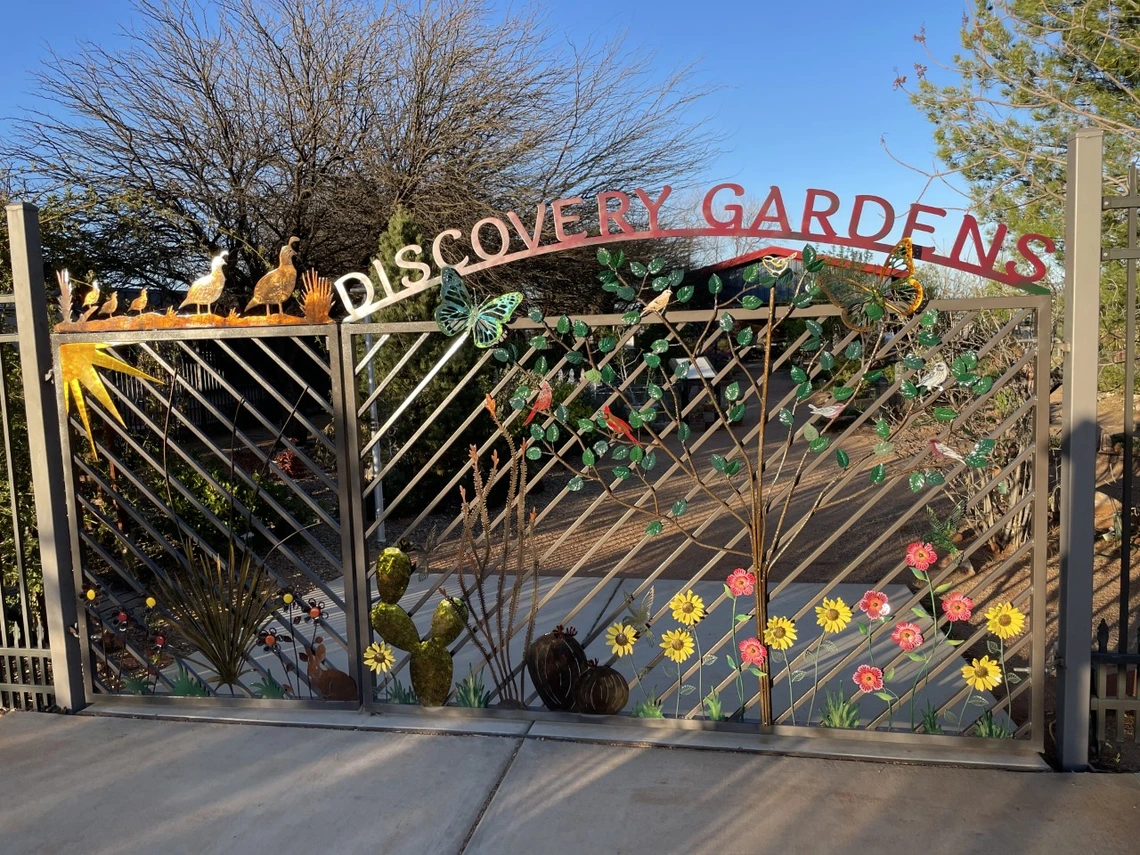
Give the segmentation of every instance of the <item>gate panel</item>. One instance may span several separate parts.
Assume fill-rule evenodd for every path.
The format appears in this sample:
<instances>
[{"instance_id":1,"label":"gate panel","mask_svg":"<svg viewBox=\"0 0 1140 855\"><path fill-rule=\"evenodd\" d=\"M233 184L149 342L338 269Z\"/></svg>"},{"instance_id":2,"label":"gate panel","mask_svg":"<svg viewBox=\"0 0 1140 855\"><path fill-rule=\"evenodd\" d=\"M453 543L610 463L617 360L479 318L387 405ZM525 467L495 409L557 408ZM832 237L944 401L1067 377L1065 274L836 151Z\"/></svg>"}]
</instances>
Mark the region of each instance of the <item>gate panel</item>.
<instances>
[{"instance_id":1,"label":"gate panel","mask_svg":"<svg viewBox=\"0 0 1140 855\"><path fill-rule=\"evenodd\" d=\"M448 703L542 708L544 699L522 672L527 639L573 623L586 655L620 671L631 692L623 712L639 716L760 721L757 676L741 662L740 642L762 635L751 595L734 597L726 582L734 569L753 567L748 518L740 509L740 482L724 474L757 468L767 310L736 308L722 330L719 310L670 311L666 316L600 316L518 321L497 350L478 350L463 337L447 341L432 322L344 326L345 365L352 365L352 414L361 424L353 461L360 512L358 555L372 567L383 545L403 544L418 564L398 602L427 640L441 602L458 597L471 611L466 631L448 646L455 662ZM774 724L846 726L867 730L1017 736L1028 750L1041 749L1043 716L1050 322L1048 298L1024 297L937 301L893 330L893 337L870 341L838 323L839 310L827 304L801 308L774 347L763 447L769 520L769 587L768 615L793 620L798 636L789 650L769 655ZM867 350L844 365L856 380L875 369L883 372L838 418L810 413L835 370L821 368L816 353L851 354L856 340ZM368 696L376 710L411 701L409 655L397 649L393 672L379 674ZM506 519L526 560L480 578L479 551L500 543ZM1004 603L1025 617L1025 627L1005 640L988 631L983 613ZM821 634L816 608L836 596L856 611L841 632ZM984 657L1000 664L1004 682L976 690L963 672ZM923 575L907 566L907 545L934 541L942 560ZM893 609L889 620L867 618L855 607L868 591L884 592ZM686 630L696 648L676 667L664 654L662 638ZM672 600L690 591L700 598L704 619L687 628ZM616 655L607 630L618 623L638 630L632 654ZM464 521L461 495L474 499L476 465L484 474L490 498ZM973 602L971 620L950 621L941 601L953 592ZM595 418L605 406L635 427L638 446ZM885 684L861 693L853 679L861 665L877 668ZM554 403L525 425L542 380L550 384ZM540 451L513 475L506 462L528 442ZM911 624L926 643L909 649L895 637L900 623ZM917 387L920 381L940 362L948 369L941 388ZM668 359L680 356L702 369L700 376L673 372ZM507 506L513 478L526 508ZM534 537L518 540L533 510ZM687 536L669 527L683 513ZM369 608L380 600L369 578ZM812 391L800 395L804 368ZM484 401L495 402L499 428Z\"/></svg>"},{"instance_id":2,"label":"gate panel","mask_svg":"<svg viewBox=\"0 0 1140 855\"><path fill-rule=\"evenodd\" d=\"M352 569L342 558L342 537L347 515L338 468L344 435L339 423L340 371L334 327L308 327L187 330L115 334L118 344L91 349L101 339L93 334L55 335L57 368L65 382L94 365L108 401L86 384L84 408L73 396L67 413L72 467L70 489L79 518L77 578L86 619L80 634L86 648L91 691L104 694L216 696L359 704L359 673L353 584L344 584ZM89 414L91 442L81 414Z\"/></svg>"}]
</instances>

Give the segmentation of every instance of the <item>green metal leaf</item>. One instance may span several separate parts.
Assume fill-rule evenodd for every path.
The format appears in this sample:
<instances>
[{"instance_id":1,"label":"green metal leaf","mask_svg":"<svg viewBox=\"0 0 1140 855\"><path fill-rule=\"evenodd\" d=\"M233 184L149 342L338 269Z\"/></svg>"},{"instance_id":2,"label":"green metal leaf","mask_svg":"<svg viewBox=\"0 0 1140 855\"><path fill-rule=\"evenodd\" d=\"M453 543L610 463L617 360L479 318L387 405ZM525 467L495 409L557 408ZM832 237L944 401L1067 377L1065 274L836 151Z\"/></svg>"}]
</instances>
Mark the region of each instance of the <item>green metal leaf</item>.
<instances>
[{"instance_id":1,"label":"green metal leaf","mask_svg":"<svg viewBox=\"0 0 1140 855\"><path fill-rule=\"evenodd\" d=\"M572 324L574 335L580 338L585 338L589 333L589 326L584 321L576 320Z\"/></svg>"},{"instance_id":2,"label":"green metal leaf","mask_svg":"<svg viewBox=\"0 0 1140 855\"><path fill-rule=\"evenodd\" d=\"M617 338L610 336L605 336L599 340L598 345L599 350L604 353L608 353L614 350L617 344Z\"/></svg>"},{"instance_id":3,"label":"green metal leaf","mask_svg":"<svg viewBox=\"0 0 1140 855\"><path fill-rule=\"evenodd\" d=\"M875 456L886 456L892 453L894 449L894 443L886 440L878 441L873 448L873 452Z\"/></svg>"},{"instance_id":4,"label":"green metal leaf","mask_svg":"<svg viewBox=\"0 0 1140 855\"><path fill-rule=\"evenodd\" d=\"M868 319L873 322L878 322L883 318L885 311L883 307L875 303L866 303L864 310Z\"/></svg>"},{"instance_id":5,"label":"green metal leaf","mask_svg":"<svg viewBox=\"0 0 1140 855\"><path fill-rule=\"evenodd\" d=\"M646 387L647 396L654 400L661 400L664 396L664 390L659 386L650 382Z\"/></svg>"},{"instance_id":6,"label":"green metal leaf","mask_svg":"<svg viewBox=\"0 0 1140 855\"><path fill-rule=\"evenodd\" d=\"M923 327L932 328L937 322L939 316L938 309L930 308L924 312L920 319L920 323Z\"/></svg>"},{"instance_id":7,"label":"green metal leaf","mask_svg":"<svg viewBox=\"0 0 1140 855\"><path fill-rule=\"evenodd\" d=\"M634 411L629 413L628 422L631 428L638 429L643 426L643 420L639 412Z\"/></svg>"},{"instance_id":8,"label":"green metal leaf","mask_svg":"<svg viewBox=\"0 0 1140 855\"><path fill-rule=\"evenodd\" d=\"M683 268L674 268L670 270L669 277L669 287L675 287L680 284L684 277L685 272Z\"/></svg>"},{"instance_id":9,"label":"green metal leaf","mask_svg":"<svg viewBox=\"0 0 1140 855\"><path fill-rule=\"evenodd\" d=\"M683 378L687 375L690 365L689 359L678 359L675 364L673 373L675 378Z\"/></svg>"},{"instance_id":10,"label":"green metal leaf","mask_svg":"<svg viewBox=\"0 0 1140 855\"><path fill-rule=\"evenodd\" d=\"M822 346L822 341L817 338L812 338L800 345L799 349L800 351L810 353L819 350Z\"/></svg>"},{"instance_id":11,"label":"green metal leaf","mask_svg":"<svg viewBox=\"0 0 1140 855\"><path fill-rule=\"evenodd\" d=\"M582 453L582 462L585 467L593 467L596 463L596 458L594 452L588 449Z\"/></svg>"},{"instance_id":12,"label":"green metal leaf","mask_svg":"<svg viewBox=\"0 0 1140 855\"><path fill-rule=\"evenodd\" d=\"M529 445L525 453L526 458L532 461L539 460L542 456L542 448L536 445Z\"/></svg>"},{"instance_id":13,"label":"green metal leaf","mask_svg":"<svg viewBox=\"0 0 1140 855\"><path fill-rule=\"evenodd\" d=\"M556 326L556 331L560 334L564 335L569 333L571 329L571 322L568 316L562 315L557 319Z\"/></svg>"},{"instance_id":14,"label":"green metal leaf","mask_svg":"<svg viewBox=\"0 0 1140 855\"><path fill-rule=\"evenodd\" d=\"M660 338L651 343L651 350L657 354L664 354L669 350L670 344L665 338Z\"/></svg>"},{"instance_id":15,"label":"green metal leaf","mask_svg":"<svg viewBox=\"0 0 1140 855\"><path fill-rule=\"evenodd\" d=\"M983 438L976 443L973 451L976 454L987 456L992 453L996 445L996 441L991 438Z\"/></svg>"},{"instance_id":16,"label":"green metal leaf","mask_svg":"<svg viewBox=\"0 0 1140 855\"><path fill-rule=\"evenodd\" d=\"M686 303L693 297L695 290L693 285L685 285L678 289L675 296L676 300L680 303Z\"/></svg>"},{"instance_id":17,"label":"green metal leaf","mask_svg":"<svg viewBox=\"0 0 1140 855\"><path fill-rule=\"evenodd\" d=\"M754 340L754 330L750 327L746 327L737 333L737 342L740 347L750 347Z\"/></svg>"},{"instance_id":18,"label":"green metal leaf","mask_svg":"<svg viewBox=\"0 0 1140 855\"><path fill-rule=\"evenodd\" d=\"M905 368L912 370L920 370L924 368L926 364L926 360L921 357L911 355L903 358L902 363Z\"/></svg>"},{"instance_id":19,"label":"green metal leaf","mask_svg":"<svg viewBox=\"0 0 1140 855\"><path fill-rule=\"evenodd\" d=\"M651 423L657 418L657 410L652 407L647 407L639 412L639 415L644 423Z\"/></svg>"},{"instance_id":20,"label":"green metal leaf","mask_svg":"<svg viewBox=\"0 0 1140 855\"><path fill-rule=\"evenodd\" d=\"M571 365L581 365L584 361L584 357L579 351L567 351L565 355L566 362Z\"/></svg>"},{"instance_id":21,"label":"green metal leaf","mask_svg":"<svg viewBox=\"0 0 1140 855\"><path fill-rule=\"evenodd\" d=\"M725 388L724 395L726 401L732 402L739 399L741 392L739 381L734 381Z\"/></svg>"},{"instance_id":22,"label":"green metal leaf","mask_svg":"<svg viewBox=\"0 0 1140 855\"><path fill-rule=\"evenodd\" d=\"M644 450L639 446L633 446L629 451L629 459L635 463L640 462L644 456Z\"/></svg>"},{"instance_id":23,"label":"green metal leaf","mask_svg":"<svg viewBox=\"0 0 1140 855\"><path fill-rule=\"evenodd\" d=\"M826 371L832 371L835 366L835 359L833 354L826 350L820 352L819 359L820 368Z\"/></svg>"},{"instance_id":24,"label":"green metal leaf","mask_svg":"<svg viewBox=\"0 0 1140 855\"><path fill-rule=\"evenodd\" d=\"M964 460L967 466L978 469L985 468L989 462L986 456L985 456L972 453L965 455Z\"/></svg>"},{"instance_id":25,"label":"green metal leaf","mask_svg":"<svg viewBox=\"0 0 1140 855\"><path fill-rule=\"evenodd\" d=\"M645 454L641 464L642 468L647 471L651 470L655 467L656 461L655 453L649 452Z\"/></svg>"},{"instance_id":26,"label":"green metal leaf","mask_svg":"<svg viewBox=\"0 0 1140 855\"><path fill-rule=\"evenodd\" d=\"M785 408L782 408L777 411L777 417L780 423L786 427L791 427L794 422L794 416L792 412Z\"/></svg>"},{"instance_id":27,"label":"green metal leaf","mask_svg":"<svg viewBox=\"0 0 1140 855\"><path fill-rule=\"evenodd\" d=\"M595 428L593 421L589 419L579 418L577 421L579 432L584 433L591 433Z\"/></svg>"},{"instance_id":28,"label":"green metal leaf","mask_svg":"<svg viewBox=\"0 0 1140 855\"><path fill-rule=\"evenodd\" d=\"M918 388L911 380L904 380L900 387L900 394L905 398L912 399L918 396Z\"/></svg>"},{"instance_id":29,"label":"green metal leaf","mask_svg":"<svg viewBox=\"0 0 1140 855\"><path fill-rule=\"evenodd\" d=\"M832 395L836 401L844 401L850 399L853 395L855 391L854 388L846 386L840 386L833 388Z\"/></svg>"},{"instance_id":30,"label":"green metal leaf","mask_svg":"<svg viewBox=\"0 0 1140 855\"><path fill-rule=\"evenodd\" d=\"M601 377L603 382L607 384L614 384L617 379L617 375L613 365L607 364L601 368Z\"/></svg>"},{"instance_id":31,"label":"green metal leaf","mask_svg":"<svg viewBox=\"0 0 1140 855\"><path fill-rule=\"evenodd\" d=\"M876 421L875 431L876 435L882 439L887 439L890 435L890 424L884 419L880 419Z\"/></svg>"},{"instance_id":32,"label":"green metal leaf","mask_svg":"<svg viewBox=\"0 0 1140 855\"><path fill-rule=\"evenodd\" d=\"M629 311L622 315L622 320L624 324L629 325L637 324L641 319L641 314L639 310L634 309Z\"/></svg>"},{"instance_id":33,"label":"green metal leaf","mask_svg":"<svg viewBox=\"0 0 1140 855\"><path fill-rule=\"evenodd\" d=\"M601 382L602 378L601 371L592 368L587 370L584 375L585 379L590 382L595 383Z\"/></svg>"},{"instance_id":34,"label":"green metal leaf","mask_svg":"<svg viewBox=\"0 0 1140 855\"><path fill-rule=\"evenodd\" d=\"M611 256L608 250L604 248L598 248L596 255L598 263L606 267L611 266Z\"/></svg>"},{"instance_id":35,"label":"green metal leaf","mask_svg":"<svg viewBox=\"0 0 1140 855\"><path fill-rule=\"evenodd\" d=\"M869 476L870 482L874 484L880 484L886 479L886 468L884 464L880 463L875 465L870 471Z\"/></svg>"},{"instance_id":36,"label":"green metal leaf","mask_svg":"<svg viewBox=\"0 0 1140 855\"><path fill-rule=\"evenodd\" d=\"M748 310L755 310L764 305L764 301L756 295L745 295L741 300L742 307Z\"/></svg>"},{"instance_id":37,"label":"green metal leaf","mask_svg":"<svg viewBox=\"0 0 1140 855\"><path fill-rule=\"evenodd\" d=\"M976 395L983 395L989 392L993 385L994 379L989 376L982 376L972 384L971 391Z\"/></svg>"},{"instance_id":38,"label":"green metal leaf","mask_svg":"<svg viewBox=\"0 0 1140 855\"><path fill-rule=\"evenodd\" d=\"M738 460L728 461L725 471L725 474L729 476L734 476L741 470L741 462Z\"/></svg>"},{"instance_id":39,"label":"green metal leaf","mask_svg":"<svg viewBox=\"0 0 1140 855\"><path fill-rule=\"evenodd\" d=\"M687 501L684 499L679 499L672 505L672 513L675 518L679 518L685 514L687 510Z\"/></svg>"},{"instance_id":40,"label":"green metal leaf","mask_svg":"<svg viewBox=\"0 0 1140 855\"><path fill-rule=\"evenodd\" d=\"M614 467L613 474L614 476L620 479L629 479L632 475L632 471L629 467L623 466Z\"/></svg>"},{"instance_id":41,"label":"green metal leaf","mask_svg":"<svg viewBox=\"0 0 1140 855\"><path fill-rule=\"evenodd\" d=\"M669 285L669 279L665 276L657 276L651 280L651 287L653 291L658 292L664 291Z\"/></svg>"},{"instance_id":42,"label":"green metal leaf","mask_svg":"<svg viewBox=\"0 0 1140 855\"><path fill-rule=\"evenodd\" d=\"M934 407L932 410L933 417L940 422L950 422L957 418L957 413L953 408L939 406L941 407Z\"/></svg>"},{"instance_id":43,"label":"green metal leaf","mask_svg":"<svg viewBox=\"0 0 1140 855\"><path fill-rule=\"evenodd\" d=\"M556 406L554 411L556 419L562 422L565 422L569 421L569 411L565 404L561 404Z\"/></svg>"},{"instance_id":44,"label":"green metal leaf","mask_svg":"<svg viewBox=\"0 0 1140 855\"><path fill-rule=\"evenodd\" d=\"M631 261L629 264L629 270L633 276L640 278L647 276L649 272L647 267L643 264L637 261Z\"/></svg>"},{"instance_id":45,"label":"green metal leaf","mask_svg":"<svg viewBox=\"0 0 1140 855\"><path fill-rule=\"evenodd\" d=\"M806 328L812 337L818 339L823 337L823 327L819 322L813 319L806 319L804 322Z\"/></svg>"},{"instance_id":46,"label":"green metal leaf","mask_svg":"<svg viewBox=\"0 0 1140 855\"><path fill-rule=\"evenodd\" d=\"M941 343L941 338L929 330L925 330L919 333L918 338L919 343L926 347L935 347Z\"/></svg>"},{"instance_id":47,"label":"green metal leaf","mask_svg":"<svg viewBox=\"0 0 1140 855\"><path fill-rule=\"evenodd\" d=\"M908 481L911 491L916 493L921 491L926 486L926 476L921 472L914 472L909 477Z\"/></svg>"},{"instance_id":48,"label":"green metal leaf","mask_svg":"<svg viewBox=\"0 0 1140 855\"><path fill-rule=\"evenodd\" d=\"M560 439L560 431L557 424L552 424L547 428L545 436L547 442L554 443Z\"/></svg>"},{"instance_id":49,"label":"green metal leaf","mask_svg":"<svg viewBox=\"0 0 1140 855\"><path fill-rule=\"evenodd\" d=\"M543 323L543 313L537 308L531 308L528 312L528 317L532 322L539 323Z\"/></svg>"},{"instance_id":50,"label":"green metal leaf","mask_svg":"<svg viewBox=\"0 0 1140 855\"><path fill-rule=\"evenodd\" d=\"M593 444L592 448L595 454L599 457L604 456L608 451L610 447L609 443L605 440L598 440Z\"/></svg>"},{"instance_id":51,"label":"green metal leaf","mask_svg":"<svg viewBox=\"0 0 1140 855\"><path fill-rule=\"evenodd\" d=\"M808 377L807 372L801 367L797 365L792 365L790 369L790 375L793 381L798 384L807 381Z\"/></svg>"},{"instance_id":52,"label":"green metal leaf","mask_svg":"<svg viewBox=\"0 0 1140 855\"><path fill-rule=\"evenodd\" d=\"M510 406L515 410L523 410L526 406L526 400L522 397L517 396L511 398L509 402Z\"/></svg>"},{"instance_id":53,"label":"green metal leaf","mask_svg":"<svg viewBox=\"0 0 1140 855\"><path fill-rule=\"evenodd\" d=\"M584 485L584 480L581 475L576 475L571 478L567 484L567 489L572 492L580 491Z\"/></svg>"},{"instance_id":54,"label":"green metal leaf","mask_svg":"<svg viewBox=\"0 0 1140 855\"><path fill-rule=\"evenodd\" d=\"M635 289L627 285L623 285L618 288L616 293L621 300L626 301L631 301L636 297L636 293ZM632 323L634 321L625 321L628 323ZM640 319L640 313L638 313L638 319Z\"/></svg>"},{"instance_id":55,"label":"green metal leaf","mask_svg":"<svg viewBox=\"0 0 1140 855\"><path fill-rule=\"evenodd\" d=\"M820 435L819 431L813 424L806 424L803 429L803 436L806 441L811 442L818 438Z\"/></svg>"},{"instance_id":56,"label":"green metal leaf","mask_svg":"<svg viewBox=\"0 0 1140 855\"><path fill-rule=\"evenodd\" d=\"M885 376L885 372L881 369L874 369L874 370L867 372L864 379L868 383L876 383Z\"/></svg>"},{"instance_id":57,"label":"green metal leaf","mask_svg":"<svg viewBox=\"0 0 1140 855\"><path fill-rule=\"evenodd\" d=\"M663 522L655 520L646 525L646 534L650 536L656 536L661 534L663 530Z\"/></svg>"},{"instance_id":58,"label":"green metal leaf","mask_svg":"<svg viewBox=\"0 0 1140 855\"><path fill-rule=\"evenodd\" d=\"M863 350L862 347L862 343L860 339L856 339L849 343L844 352L845 357L849 360L857 360L861 359Z\"/></svg>"},{"instance_id":59,"label":"green metal leaf","mask_svg":"<svg viewBox=\"0 0 1140 855\"><path fill-rule=\"evenodd\" d=\"M678 427L677 433L679 441L683 443L687 441L691 434L691 429L689 425L683 422Z\"/></svg>"},{"instance_id":60,"label":"green metal leaf","mask_svg":"<svg viewBox=\"0 0 1140 855\"><path fill-rule=\"evenodd\" d=\"M505 363L509 362L511 358L509 351L503 348L496 348L493 352L493 356L497 361Z\"/></svg>"},{"instance_id":61,"label":"green metal leaf","mask_svg":"<svg viewBox=\"0 0 1140 855\"><path fill-rule=\"evenodd\" d=\"M729 332L735 327L735 318L728 312L724 312L718 322L720 329L725 332Z\"/></svg>"},{"instance_id":62,"label":"green metal leaf","mask_svg":"<svg viewBox=\"0 0 1140 855\"><path fill-rule=\"evenodd\" d=\"M714 470L720 473L725 473L727 466L727 461L722 455L716 454L711 455L711 462Z\"/></svg>"},{"instance_id":63,"label":"green metal leaf","mask_svg":"<svg viewBox=\"0 0 1140 855\"><path fill-rule=\"evenodd\" d=\"M844 450L837 448L835 451L835 459L840 468L846 469L850 463L850 459L848 454Z\"/></svg>"},{"instance_id":64,"label":"green metal leaf","mask_svg":"<svg viewBox=\"0 0 1140 855\"><path fill-rule=\"evenodd\" d=\"M546 334L531 337L529 343L530 347L536 350L541 351L547 349L549 345Z\"/></svg>"},{"instance_id":65,"label":"green metal leaf","mask_svg":"<svg viewBox=\"0 0 1140 855\"><path fill-rule=\"evenodd\" d=\"M802 400L808 398L812 394L813 390L812 384L809 382L804 382L797 387L796 394L797 399Z\"/></svg>"},{"instance_id":66,"label":"green metal leaf","mask_svg":"<svg viewBox=\"0 0 1140 855\"><path fill-rule=\"evenodd\" d=\"M927 484L931 486L939 486L945 484L945 476L940 470L931 470L926 473Z\"/></svg>"},{"instance_id":67,"label":"green metal leaf","mask_svg":"<svg viewBox=\"0 0 1140 855\"><path fill-rule=\"evenodd\" d=\"M660 257L652 258L648 265L648 273L655 276L664 271L667 265L667 260Z\"/></svg>"},{"instance_id":68,"label":"green metal leaf","mask_svg":"<svg viewBox=\"0 0 1140 855\"><path fill-rule=\"evenodd\" d=\"M727 420L731 423L742 421L746 413L746 405L743 403L739 403L732 406L726 415Z\"/></svg>"},{"instance_id":69,"label":"green metal leaf","mask_svg":"<svg viewBox=\"0 0 1140 855\"><path fill-rule=\"evenodd\" d=\"M723 283L718 274L712 274L708 281L708 289L710 294L714 296L719 295L723 290Z\"/></svg>"},{"instance_id":70,"label":"green metal leaf","mask_svg":"<svg viewBox=\"0 0 1140 855\"><path fill-rule=\"evenodd\" d=\"M643 359L648 366L652 368L657 368L661 366L661 357L656 353L650 353L643 353Z\"/></svg>"},{"instance_id":71,"label":"green metal leaf","mask_svg":"<svg viewBox=\"0 0 1140 855\"><path fill-rule=\"evenodd\" d=\"M829 437L821 436L809 443L809 449L815 453L820 453L824 451L829 447L830 443Z\"/></svg>"},{"instance_id":72,"label":"green metal leaf","mask_svg":"<svg viewBox=\"0 0 1140 855\"><path fill-rule=\"evenodd\" d=\"M548 370L548 363L546 357L540 355L535 361L533 369L537 374L545 375Z\"/></svg>"},{"instance_id":73,"label":"green metal leaf","mask_svg":"<svg viewBox=\"0 0 1140 855\"><path fill-rule=\"evenodd\" d=\"M533 439L537 441L542 441L545 437L545 431L539 424L530 424L530 434Z\"/></svg>"}]
</instances>

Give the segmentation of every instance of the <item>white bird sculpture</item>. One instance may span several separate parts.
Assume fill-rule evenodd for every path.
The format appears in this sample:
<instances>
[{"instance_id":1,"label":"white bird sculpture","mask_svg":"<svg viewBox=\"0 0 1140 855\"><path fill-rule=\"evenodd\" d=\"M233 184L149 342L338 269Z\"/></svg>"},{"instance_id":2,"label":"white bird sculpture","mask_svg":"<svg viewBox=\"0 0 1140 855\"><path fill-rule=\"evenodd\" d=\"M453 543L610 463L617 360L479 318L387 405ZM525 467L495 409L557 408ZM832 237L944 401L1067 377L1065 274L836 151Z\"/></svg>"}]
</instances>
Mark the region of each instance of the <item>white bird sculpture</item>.
<instances>
[{"instance_id":1,"label":"white bird sculpture","mask_svg":"<svg viewBox=\"0 0 1140 855\"><path fill-rule=\"evenodd\" d=\"M839 415L846 407L846 403L837 403L828 406L820 407L812 404L808 404L808 408L812 415L822 417L830 420Z\"/></svg>"},{"instance_id":2,"label":"white bird sculpture","mask_svg":"<svg viewBox=\"0 0 1140 855\"><path fill-rule=\"evenodd\" d=\"M964 457L954 449L933 438L930 441L931 450L933 455L936 459L947 458L960 462L964 462Z\"/></svg>"},{"instance_id":3,"label":"white bird sculpture","mask_svg":"<svg viewBox=\"0 0 1140 855\"><path fill-rule=\"evenodd\" d=\"M930 366L930 369L918 379L917 384L929 390L936 390L942 391L950 375L949 369L946 363L939 361Z\"/></svg>"}]
</instances>

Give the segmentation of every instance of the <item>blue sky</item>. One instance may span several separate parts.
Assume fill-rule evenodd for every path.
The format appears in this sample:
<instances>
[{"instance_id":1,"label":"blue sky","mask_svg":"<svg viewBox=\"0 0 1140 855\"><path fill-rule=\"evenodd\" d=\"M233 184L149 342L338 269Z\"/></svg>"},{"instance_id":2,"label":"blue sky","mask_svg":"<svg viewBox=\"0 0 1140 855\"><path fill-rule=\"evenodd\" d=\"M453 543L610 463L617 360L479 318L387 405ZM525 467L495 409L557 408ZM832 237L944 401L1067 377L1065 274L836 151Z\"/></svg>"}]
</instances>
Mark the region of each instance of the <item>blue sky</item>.
<instances>
[{"instance_id":1,"label":"blue sky","mask_svg":"<svg viewBox=\"0 0 1140 855\"><path fill-rule=\"evenodd\" d=\"M927 180L892 161L879 142L884 134L897 155L906 162L930 168L933 148L931 126L892 85L896 68L913 79L913 62L933 65L913 36L925 24L931 50L941 58L949 58L955 49L963 8L963 0L802 0L798 3L781 0L653 0L549 0L542 4L552 29L574 42L627 30L633 43L654 50L661 70L696 60L702 80L724 87L704 107L714 130L727 135L724 153L708 165L706 174L678 183L707 184L722 180L736 181L761 198L772 183L791 195L811 186L832 189L845 199L857 193L875 193L902 205L917 199ZM31 104L34 87L30 74L50 48L66 55L81 38L107 44L115 42L119 25L131 21L129 0L44 0L7 9L6 71L0 83L0 131L21 106ZM963 207L963 197L942 186L933 186L922 199L929 204Z\"/></svg>"}]
</instances>

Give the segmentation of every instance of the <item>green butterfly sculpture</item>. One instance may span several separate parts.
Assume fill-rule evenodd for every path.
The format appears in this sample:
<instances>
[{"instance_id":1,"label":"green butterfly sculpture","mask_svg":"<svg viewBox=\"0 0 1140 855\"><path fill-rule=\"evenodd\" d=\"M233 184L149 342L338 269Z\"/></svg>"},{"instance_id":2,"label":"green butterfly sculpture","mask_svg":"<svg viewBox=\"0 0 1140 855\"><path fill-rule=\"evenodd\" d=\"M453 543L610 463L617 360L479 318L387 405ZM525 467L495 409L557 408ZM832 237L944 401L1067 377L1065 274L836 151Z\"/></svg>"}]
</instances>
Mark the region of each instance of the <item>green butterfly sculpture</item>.
<instances>
[{"instance_id":1,"label":"green butterfly sculpture","mask_svg":"<svg viewBox=\"0 0 1140 855\"><path fill-rule=\"evenodd\" d=\"M456 270L452 268L444 268L442 272L441 301L434 314L434 318L440 330L448 336L454 336L470 329L475 345L479 348L489 348L498 343L505 335L505 326L524 298L523 293L513 292L492 298L477 306Z\"/></svg>"}]
</instances>

